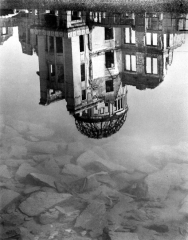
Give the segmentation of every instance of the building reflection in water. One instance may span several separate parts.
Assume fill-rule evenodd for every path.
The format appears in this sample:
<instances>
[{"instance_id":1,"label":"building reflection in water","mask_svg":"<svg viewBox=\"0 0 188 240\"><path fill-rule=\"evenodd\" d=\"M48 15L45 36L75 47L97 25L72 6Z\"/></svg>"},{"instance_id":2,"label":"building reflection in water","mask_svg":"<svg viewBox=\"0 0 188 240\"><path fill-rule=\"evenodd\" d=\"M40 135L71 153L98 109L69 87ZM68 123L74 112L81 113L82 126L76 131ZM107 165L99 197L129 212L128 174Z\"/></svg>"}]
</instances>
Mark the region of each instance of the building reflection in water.
<instances>
[{"instance_id":1,"label":"building reflection in water","mask_svg":"<svg viewBox=\"0 0 188 240\"><path fill-rule=\"evenodd\" d=\"M13 34L13 28L12 24L8 24L9 21L10 23L10 18L4 18L4 16L0 15L0 45L3 45L5 41L7 41Z\"/></svg>"},{"instance_id":2,"label":"building reflection in water","mask_svg":"<svg viewBox=\"0 0 188 240\"><path fill-rule=\"evenodd\" d=\"M168 13L145 13L139 14L131 13L117 14L96 12L56 11L49 11L41 12L36 10L32 10L27 13L21 13L17 15L16 19L19 29L19 39L21 43L23 53L33 55L33 49L37 52L39 59L39 70L37 73L40 79L40 105L46 105L64 99L67 101L67 110L74 116L77 129L82 133L89 137L96 138L108 137L118 131L122 126L126 119L128 109L127 100L127 85L131 85L141 90L148 88L152 89L158 86L164 79L167 72L168 66L172 64L173 56L173 51L184 43L185 39L185 33L188 29L188 22L187 15L183 14L175 15Z\"/></svg>"}]
</instances>

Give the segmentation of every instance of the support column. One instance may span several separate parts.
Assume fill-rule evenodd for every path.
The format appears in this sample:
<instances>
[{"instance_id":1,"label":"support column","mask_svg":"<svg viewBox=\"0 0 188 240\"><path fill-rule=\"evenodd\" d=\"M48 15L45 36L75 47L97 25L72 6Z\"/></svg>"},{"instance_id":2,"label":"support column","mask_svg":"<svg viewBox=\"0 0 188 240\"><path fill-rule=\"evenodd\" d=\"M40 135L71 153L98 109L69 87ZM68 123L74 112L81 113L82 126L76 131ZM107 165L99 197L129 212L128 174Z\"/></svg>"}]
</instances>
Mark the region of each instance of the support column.
<instances>
[{"instance_id":1,"label":"support column","mask_svg":"<svg viewBox=\"0 0 188 240\"><path fill-rule=\"evenodd\" d=\"M47 96L48 92L47 88L48 72L48 66L46 60L45 45L46 41L45 36L38 36L38 49L39 63L40 81L40 103L38 104L45 104L47 101Z\"/></svg>"},{"instance_id":2,"label":"support column","mask_svg":"<svg viewBox=\"0 0 188 240\"><path fill-rule=\"evenodd\" d=\"M68 110L70 109L74 110L77 105L81 104L82 97L81 80L81 67L80 54L79 37L77 36L75 37L69 38L65 38L63 39L63 43L64 55L63 53L64 59L64 67L65 87L65 98L67 102L67 106Z\"/></svg>"}]
</instances>

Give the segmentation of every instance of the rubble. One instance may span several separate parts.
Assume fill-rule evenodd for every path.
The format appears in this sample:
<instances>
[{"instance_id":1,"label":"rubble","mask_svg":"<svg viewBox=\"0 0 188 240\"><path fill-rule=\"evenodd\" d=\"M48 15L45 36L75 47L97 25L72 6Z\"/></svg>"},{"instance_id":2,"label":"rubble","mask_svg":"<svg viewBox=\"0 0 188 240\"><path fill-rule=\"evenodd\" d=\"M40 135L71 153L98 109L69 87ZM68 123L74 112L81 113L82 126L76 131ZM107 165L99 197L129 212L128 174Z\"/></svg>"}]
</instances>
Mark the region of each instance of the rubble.
<instances>
[{"instance_id":1,"label":"rubble","mask_svg":"<svg viewBox=\"0 0 188 240\"><path fill-rule=\"evenodd\" d=\"M90 150L86 151L85 153L81 154L77 160L77 164L83 167L87 167L87 165L91 164L89 163L95 162L95 161L100 163L103 164L103 165L111 170L116 171L121 170L119 171L124 171L128 170L124 167L115 163L114 163L111 161L106 160L101 158L92 151Z\"/></svg>"},{"instance_id":2,"label":"rubble","mask_svg":"<svg viewBox=\"0 0 188 240\"><path fill-rule=\"evenodd\" d=\"M125 239L132 240L141 240L137 237L139 236L135 233L123 232L114 232L110 234L111 240L121 240Z\"/></svg>"},{"instance_id":3,"label":"rubble","mask_svg":"<svg viewBox=\"0 0 188 240\"><path fill-rule=\"evenodd\" d=\"M29 151L35 153L49 154L53 154L57 152L58 151L58 147L56 143L48 141L43 141L39 142L30 142L26 144L26 146L28 150Z\"/></svg>"},{"instance_id":4,"label":"rubble","mask_svg":"<svg viewBox=\"0 0 188 240\"><path fill-rule=\"evenodd\" d=\"M83 144L69 143L67 149L60 147L59 143L53 143L50 141L42 141L42 146L39 138L39 142L26 142L27 151L25 153L24 160L22 154L16 154L10 158L8 153L6 158L1 161L0 168L0 173L1 181L0 186L2 215L0 220L5 226L5 231L1 234L4 238L17 237L21 236L25 239L54 239L57 237L69 240L78 240L129 239L137 240L145 237L149 240L153 236L160 233L160 239L169 240L173 235L182 236L187 236L187 231L183 228L177 227L172 223L167 224L171 218L174 222L176 212L179 220L184 217L187 213L188 204L187 197L183 197L185 193L179 199L179 205L169 201L171 191L177 187L187 192L187 184L188 180L187 175L188 164L184 163L182 164L168 163L160 170L152 167L145 171L145 164L141 169L138 165L136 171L131 168L126 168L111 161L103 148L95 146L90 150L84 150ZM15 132L10 129L10 136L14 136L6 139L7 143L16 143L19 148L21 143L25 144L21 136L14 137ZM46 150L48 142L52 152ZM11 150L3 146L4 152ZM172 207L174 209L171 214L167 214ZM59 155L62 150L64 155ZM168 227L172 224L174 228ZM165 215L167 220L164 223ZM72 146L77 146L74 150ZM10 230L7 226L12 226Z\"/></svg>"},{"instance_id":5,"label":"rubble","mask_svg":"<svg viewBox=\"0 0 188 240\"><path fill-rule=\"evenodd\" d=\"M80 142L72 142L68 144L68 148L67 150L68 154L75 156L77 156L83 152L84 150L84 145Z\"/></svg>"},{"instance_id":6,"label":"rubble","mask_svg":"<svg viewBox=\"0 0 188 240\"><path fill-rule=\"evenodd\" d=\"M20 195L20 194L14 191L7 189L0 189L0 211L9 204L13 201L17 199Z\"/></svg>"},{"instance_id":7,"label":"rubble","mask_svg":"<svg viewBox=\"0 0 188 240\"><path fill-rule=\"evenodd\" d=\"M66 164L63 169L62 171L62 175L63 174L75 175L79 177L83 177L87 176L87 174L85 170L80 166L73 164Z\"/></svg>"},{"instance_id":8,"label":"rubble","mask_svg":"<svg viewBox=\"0 0 188 240\"><path fill-rule=\"evenodd\" d=\"M7 159L5 162L5 163L8 167L17 168L22 164L26 162L25 161L24 159Z\"/></svg>"},{"instance_id":9,"label":"rubble","mask_svg":"<svg viewBox=\"0 0 188 240\"><path fill-rule=\"evenodd\" d=\"M54 183L56 180L57 179L49 175L37 173L31 173L27 175L27 179L31 180L32 182L32 179L36 181L36 184L38 181L38 185L47 186L54 187L55 189L55 185Z\"/></svg>"},{"instance_id":10,"label":"rubble","mask_svg":"<svg viewBox=\"0 0 188 240\"><path fill-rule=\"evenodd\" d=\"M188 214L188 194L183 200L181 204L181 208L180 208L179 212L183 214Z\"/></svg>"},{"instance_id":11,"label":"rubble","mask_svg":"<svg viewBox=\"0 0 188 240\"><path fill-rule=\"evenodd\" d=\"M45 210L53 206L70 198L72 196L69 194L65 194L46 192L38 192L30 194L30 197L25 200L19 205L19 209L24 213L29 216L36 216L41 213Z\"/></svg>"},{"instance_id":12,"label":"rubble","mask_svg":"<svg viewBox=\"0 0 188 240\"><path fill-rule=\"evenodd\" d=\"M39 173L39 170L33 167L29 164L27 163L23 163L23 165L22 163L16 172L15 176L16 176L17 179L22 179L26 177L29 173Z\"/></svg>"},{"instance_id":13,"label":"rubble","mask_svg":"<svg viewBox=\"0 0 188 240\"><path fill-rule=\"evenodd\" d=\"M6 165L0 165L0 177L9 178L11 178L11 175Z\"/></svg>"},{"instance_id":14,"label":"rubble","mask_svg":"<svg viewBox=\"0 0 188 240\"><path fill-rule=\"evenodd\" d=\"M44 167L43 171L45 171L43 172L52 176L58 177L59 173L60 173L60 169L58 165L54 159L49 159L51 160L47 160L43 163L45 164L40 165Z\"/></svg>"},{"instance_id":15,"label":"rubble","mask_svg":"<svg viewBox=\"0 0 188 240\"><path fill-rule=\"evenodd\" d=\"M65 155L63 156L59 156L54 158L54 159L60 168L63 167L65 166L63 165L70 164L71 163L71 159L74 157L70 155Z\"/></svg>"},{"instance_id":16,"label":"rubble","mask_svg":"<svg viewBox=\"0 0 188 240\"><path fill-rule=\"evenodd\" d=\"M54 131L53 130L46 127L42 125L30 123L28 123L28 126L29 130L28 134L33 136L36 137L48 137L53 135L54 133Z\"/></svg>"},{"instance_id":17,"label":"rubble","mask_svg":"<svg viewBox=\"0 0 188 240\"><path fill-rule=\"evenodd\" d=\"M106 211L105 204L100 202L94 201L92 201L88 206L81 214L76 220L75 227L81 227L84 229L92 231L92 237L96 237L101 235L105 226L107 225L106 217L105 215Z\"/></svg>"},{"instance_id":18,"label":"rubble","mask_svg":"<svg viewBox=\"0 0 188 240\"><path fill-rule=\"evenodd\" d=\"M49 224L54 222L58 219L59 215L59 212L57 211L53 211L49 212L41 213L39 217L39 222L44 225Z\"/></svg>"},{"instance_id":19,"label":"rubble","mask_svg":"<svg viewBox=\"0 0 188 240\"><path fill-rule=\"evenodd\" d=\"M12 147L11 145L10 151L9 153L10 157L21 158L27 154L27 148L24 146L13 145Z\"/></svg>"}]
</instances>

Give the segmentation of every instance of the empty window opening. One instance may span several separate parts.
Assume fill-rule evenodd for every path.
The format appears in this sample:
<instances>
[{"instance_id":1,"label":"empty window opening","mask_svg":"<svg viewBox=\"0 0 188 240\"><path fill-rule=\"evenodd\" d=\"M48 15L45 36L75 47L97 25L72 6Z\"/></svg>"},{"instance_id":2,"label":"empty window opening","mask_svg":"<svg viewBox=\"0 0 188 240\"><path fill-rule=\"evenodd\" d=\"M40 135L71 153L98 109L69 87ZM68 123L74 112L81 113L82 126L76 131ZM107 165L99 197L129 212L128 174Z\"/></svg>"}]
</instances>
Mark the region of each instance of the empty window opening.
<instances>
[{"instance_id":1,"label":"empty window opening","mask_svg":"<svg viewBox=\"0 0 188 240\"><path fill-rule=\"evenodd\" d=\"M167 46L167 35L165 33L163 36L164 48L165 50Z\"/></svg>"},{"instance_id":2,"label":"empty window opening","mask_svg":"<svg viewBox=\"0 0 188 240\"><path fill-rule=\"evenodd\" d=\"M157 33L153 33L152 37L153 37L152 41L153 39L153 45L156 46L157 46Z\"/></svg>"},{"instance_id":3,"label":"empty window opening","mask_svg":"<svg viewBox=\"0 0 188 240\"><path fill-rule=\"evenodd\" d=\"M125 28L125 43L130 44L135 44L136 42L135 32L136 31L132 30L132 28Z\"/></svg>"},{"instance_id":4,"label":"empty window opening","mask_svg":"<svg viewBox=\"0 0 188 240\"><path fill-rule=\"evenodd\" d=\"M85 81L85 64L81 64L81 81Z\"/></svg>"},{"instance_id":5,"label":"empty window opening","mask_svg":"<svg viewBox=\"0 0 188 240\"><path fill-rule=\"evenodd\" d=\"M146 18L146 28L149 29L154 30L158 30L159 28L159 20L157 16L153 16L153 17Z\"/></svg>"},{"instance_id":6,"label":"empty window opening","mask_svg":"<svg viewBox=\"0 0 188 240\"><path fill-rule=\"evenodd\" d=\"M99 114L98 113L98 109L96 105L93 109L94 116L95 115Z\"/></svg>"},{"instance_id":7,"label":"empty window opening","mask_svg":"<svg viewBox=\"0 0 188 240\"><path fill-rule=\"evenodd\" d=\"M114 66L114 52L112 51L108 52L105 53L106 68L113 68Z\"/></svg>"},{"instance_id":8,"label":"empty window opening","mask_svg":"<svg viewBox=\"0 0 188 240\"><path fill-rule=\"evenodd\" d=\"M100 110L100 114L104 114L104 108L101 108Z\"/></svg>"},{"instance_id":9,"label":"empty window opening","mask_svg":"<svg viewBox=\"0 0 188 240\"><path fill-rule=\"evenodd\" d=\"M72 21L76 20L80 20L81 18L81 12L76 11L72 11L71 19Z\"/></svg>"},{"instance_id":10,"label":"empty window opening","mask_svg":"<svg viewBox=\"0 0 188 240\"><path fill-rule=\"evenodd\" d=\"M56 49L57 53L62 53L63 51L63 45L62 38L60 37L56 37Z\"/></svg>"},{"instance_id":11,"label":"empty window opening","mask_svg":"<svg viewBox=\"0 0 188 240\"><path fill-rule=\"evenodd\" d=\"M113 90L113 80L110 80L106 81L106 92L112 92Z\"/></svg>"},{"instance_id":12,"label":"empty window opening","mask_svg":"<svg viewBox=\"0 0 188 240\"><path fill-rule=\"evenodd\" d=\"M125 70L129 71L133 71L136 72L136 56L134 55L127 55L126 53L125 58Z\"/></svg>"},{"instance_id":13,"label":"empty window opening","mask_svg":"<svg viewBox=\"0 0 188 240\"><path fill-rule=\"evenodd\" d=\"M118 101L118 109L122 108L121 107L121 103L119 99Z\"/></svg>"},{"instance_id":14,"label":"empty window opening","mask_svg":"<svg viewBox=\"0 0 188 240\"><path fill-rule=\"evenodd\" d=\"M49 50L52 51L54 50L54 38L55 37L51 36L49 38Z\"/></svg>"},{"instance_id":15,"label":"empty window opening","mask_svg":"<svg viewBox=\"0 0 188 240\"><path fill-rule=\"evenodd\" d=\"M108 113L109 111L109 104L107 103L105 103L105 113Z\"/></svg>"},{"instance_id":16,"label":"empty window opening","mask_svg":"<svg viewBox=\"0 0 188 240\"><path fill-rule=\"evenodd\" d=\"M151 45L151 33L146 33L146 43L147 45Z\"/></svg>"},{"instance_id":17,"label":"empty window opening","mask_svg":"<svg viewBox=\"0 0 188 240\"><path fill-rule=\"evenodd\" d=\"M151 74L158 74L157 58L146 57L146 73Z\"/></svg>"},{"instance_id":18,"label":"empty window opening","mask_svg":"<svg viewBox=\"0 0 188 240\"><path fill-rule=\"evenodd\" d=\"M55 76L55 65L51 64L50 67L50 74L51 76Z\"/></svg>"},{"instance_id":19,"label":"empty window opening","mask_svg":"<svg viewBox=\"0 0 188 240\"><path fill-rule=\"evenodd\" d=\"M113 28L105 28L105 40L109 40L113 39Z\"/></svg>"},{"instance_id":20,"label":"empty window opening","mask_svg":"<svg viewBox=\"0 0 188 240\"><path fill-rule=\"evenodd\" d=\"M115 110L117 110L117 99L114 103Z\"/></svg>"},{"instance_id":21,"label":"empty window opening","mask_svg":"<svg viewBox=\"0 0 188 240\"><path fill-rule=\"evenodd\" d=\"M82 100L86 100L86 90L82 90Z\"/></svg>"},{"instance_id":22,"label":"empty window opening","mask_svg":"<svg viewBox=\"0 0 188 240\"><path fill-rule=\"evenodd\" d=\"M102 18L106 18L106 12L103 12L102 14Z\"/></svg>"},{"instance_id":23,"label":"empty window opening","mask_svg":"<svg viewBox=\"0 0 188 240\"><path fill-rule=\"evenodd\" d=\"M157 46L157 33L146 33L146 45Z\"/></svg>"},{"instance_id":24,"label":"empty window opening","mask_svg":"<svg viewBox=\"0 0 188 240\"><path fill-rule=\"evenodd\" d=\"M170 34L169 37L169 46L172 47L173 46L173 42L174 38L173 34Z\"/></svg>"},{"instance_id":25,"label":"empty window opening","mask_svg":"<svg viewBox=\"0 0 188 240\"><path fill-rule=\"evenodd\" d=\"M79 40L80 44L80 52L83 52L84 50L84 37L85 36L81 35L79 37L80 42Z\"/></svg>"},{"instance_id":26,"label":"empty window opening","mask_svg":"<svg viewBox=\"0 0 188 240\"><path fill-rule=\"evenodd\" d=\"M153 58L153 74L157 74L158 72L157 62L157 58Z\"/></svg>"},{"instance_id":27,"label":"empty window opening","mask_svg":"<svg viewBox=\"0 0 188 240\"><path fill-rule=\"evenodd\" d=\"M6 35L7 33L7 29L8 28L4 27L2 29L2 35Z\"/></svg>"}]
</instances>

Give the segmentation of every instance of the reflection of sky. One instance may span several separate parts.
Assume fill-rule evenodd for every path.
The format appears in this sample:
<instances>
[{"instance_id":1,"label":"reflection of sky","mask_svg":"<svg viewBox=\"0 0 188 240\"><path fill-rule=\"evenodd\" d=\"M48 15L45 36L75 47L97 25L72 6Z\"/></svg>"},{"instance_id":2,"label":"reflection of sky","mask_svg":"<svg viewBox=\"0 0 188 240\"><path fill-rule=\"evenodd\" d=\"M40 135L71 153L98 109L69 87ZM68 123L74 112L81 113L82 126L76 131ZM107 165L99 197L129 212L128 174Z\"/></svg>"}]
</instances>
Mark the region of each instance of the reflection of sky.
<instances>
[{"instance_id":1,"label":"reflection of sky","mask_svg":"<svg viewBox=\"0 0 188 240\"><path fill-rule=\"evenodd\" d=\"M188 107L188 69L188 52L185 51L188 49L188 37L186 43L174 51L173 63L168 69L167 75L164 81L158 87L153 90L150 89L143 91L138 90L134 87L128 86L128 100L129 110L127 120L121 130L116 134L108 139L98 141L108 142L116 139L113 143L114 149L118 149L127 147L128 154L135 154L135 149L139 148L146 152L151 147L157 145L170 144L177 145L182 141L188 141L188 130L187 125L188 119L188 115L187 111ZM18 40L18 30L14 27L14 35L0 47L0 77L1 81L0 102L0 110L1 114L10 116L14 119L24 120L37 123L39 122L55 126L58 130L74 136L75 140L80 135L74 124L74 120L69 114L66 109L66 104L64 100L45 107L39 105L40 94L39 83L39 78L36 72L38 69L38 59L36 55L30 56L21 53L21 45ZM97 140L89 140L95 144L98 144ZM83 141L88 141L86 137L82 136ZM67 139L70 136L66 135Z\"/></svg>"},{"instance_id":2,"label":"reflection of sky","mask_svg":"<svg viewBox=\"0 0 188 240\"><path fill-rule=\"evenodd\" d=\"M17 26L14 30L14 34L0 49L1 52L0 57L1 67L0 71L1 85L1 113L7 114L12 116L16 119L33 121L34 122L43 121L48 122L53 122L60 119L63 123L63 119L68 115L64 101L51 105L46 108L38 104L40 99L40 85L39 78L36 72L39 68L38 63L38 58L35 54L31 56L24 54L22 54L21 45L18 39L18 31Z\"/></svg>"},{"instance_id":3,"label":"reflection of sky","mask_svg":"<svg viewBox=\"0 0 188 240\"><path fill-rule=\"evenodd\" d=\"M188 37L186 43L179 48L174 51L174 56L172 65L168 67L168 71L166 76L164 80L157 88L153 90L139 91L132 87L128 87L129 92L128 95L128 102L130 110L128 116L126 124L127 133L143 138L149 142L147 143L156 143L154 144L163 143L178 143L179 141L186 140L188 136L188 130L187 126L188 118L188 93L188 71L187 67L188 57Z\"/></svg>"}]
</instances>

